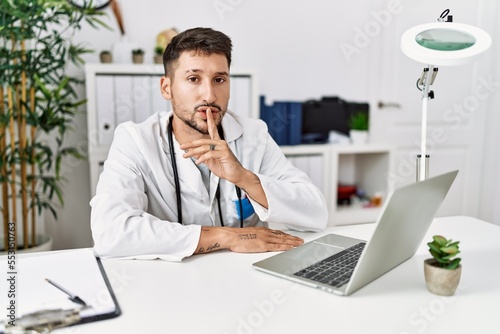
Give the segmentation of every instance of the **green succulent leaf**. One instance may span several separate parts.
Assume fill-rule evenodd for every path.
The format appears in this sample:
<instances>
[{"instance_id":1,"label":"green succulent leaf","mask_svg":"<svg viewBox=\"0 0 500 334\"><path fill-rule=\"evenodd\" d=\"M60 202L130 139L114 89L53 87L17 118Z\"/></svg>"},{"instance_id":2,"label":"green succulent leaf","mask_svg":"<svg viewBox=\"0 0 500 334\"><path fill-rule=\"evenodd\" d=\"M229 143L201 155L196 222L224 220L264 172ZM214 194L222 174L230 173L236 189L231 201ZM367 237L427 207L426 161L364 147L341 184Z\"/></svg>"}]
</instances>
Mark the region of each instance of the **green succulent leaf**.
<instances>
[{"instance_id":1,"label":"green succulent leaf","mask_svg":"<svg viewBox=\"0 0 500 334\"><path fill-rule=\"evenodd\" d=\"M455 256L460 253L459 248L459 241L448 240L444 237L439 235L435 235L432 242L426 243L429 247L429 251L440 267L448 269L453 269L457 268L460 263L461 259Z\"/></svg>"},{"instance_id":2,"label":"green succulent leaf","mask_svg":"<svg viewBox=\"0 0 500 334\"><path fill-rule=\"evenodd\" d=\"M454 260L450 262L451 263L444 268L451 270L452 270L456 269L459 265L461 261L461 258L458 258L454 259Z\"/></svg>"},{"instance_id":3,"label":"green succulent leaf","mask_svg":"<svg viewBox=\"0 0 500 334\"><path fill-rule=\"evenodd\" d=\"M441 252L440 248L438 247L440 246L435 245L435 244L431 242L429 243L428 244L428 245L430 249L431 253L433 252L437 254L440 254Z\"/></svg>"},{"instance_id":4,"label":"green succulent leaf","mask_svg":"<svg viewBox=\"0 0 500 334\"><path fill-rule=\"evenodd\" d=\"M440 248L441 251L447 254L454 255L458 253L458 248L455 244L455 246L451 246L443 247Z\"/></svg>"},{"instance_id":5,"label":"green succulent leaf","mask_svg":"<svg viewBox=\"0 0 500 334\"><path fill-rule=\"evenodd\" d=\"M442 247L446 246L447 242L447 239L442 236L438 235L434 235L436 236L433 236L433 240L441 247Z\"/></svg>"}]
</instances>

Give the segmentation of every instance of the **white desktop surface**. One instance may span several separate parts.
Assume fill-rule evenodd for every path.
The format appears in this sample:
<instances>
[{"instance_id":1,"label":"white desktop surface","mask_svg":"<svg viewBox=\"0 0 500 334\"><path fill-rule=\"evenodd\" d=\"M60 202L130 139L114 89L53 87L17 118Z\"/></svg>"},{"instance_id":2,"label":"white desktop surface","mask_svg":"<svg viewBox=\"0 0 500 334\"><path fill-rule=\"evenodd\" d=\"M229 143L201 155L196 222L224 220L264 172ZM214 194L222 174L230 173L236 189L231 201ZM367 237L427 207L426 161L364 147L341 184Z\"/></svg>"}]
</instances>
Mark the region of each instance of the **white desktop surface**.
<instances>
[{"instance_id":1,"label":"white desktop surface","mask_svg":"<svg viewBox=\"0 0 500 334\"><path fill-rule=\"evenodd\" d=\"M75 326L54 333L228 333L444 333L500 333L500 227L469 217L436 218L415 256L373 282L348 297L343 297L291 282L253 269L251 264L274 253L240 254L225 251L193 256L180 263L175 263L158 260L143 261L131 260L103 260L104 265L123 313L119 318ZM463 267L461 281L455 296L443 297L431 294L426 288L423 271L423 260L429 257L426 244L436 233L455 240L459 240ZM309 241L328 232L366 239L373 233L374 223L330 228L321 233L294 233Z\"/></svg>"}]
</instances>

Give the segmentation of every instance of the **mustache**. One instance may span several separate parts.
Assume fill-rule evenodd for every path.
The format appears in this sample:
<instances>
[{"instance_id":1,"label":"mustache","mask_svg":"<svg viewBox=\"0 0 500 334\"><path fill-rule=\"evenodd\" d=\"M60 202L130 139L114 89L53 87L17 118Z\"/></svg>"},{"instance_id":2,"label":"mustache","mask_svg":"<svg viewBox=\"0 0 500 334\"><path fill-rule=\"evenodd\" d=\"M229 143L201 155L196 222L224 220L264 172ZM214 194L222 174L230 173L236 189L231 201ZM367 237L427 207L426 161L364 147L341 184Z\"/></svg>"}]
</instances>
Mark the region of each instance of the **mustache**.
<instances>
[{"instance_id":1,"label":"mustache","mask_svg":"<svg viewBox=\"0 0 500 334\"><path fill-rule=\"evenodd\" d=\"M201 107L208 107L217 109L218 111L222 111L222 108L218 105L214 103L205 103L198 105L193 109L197 110Z\"/></svg>"}]
</instances>

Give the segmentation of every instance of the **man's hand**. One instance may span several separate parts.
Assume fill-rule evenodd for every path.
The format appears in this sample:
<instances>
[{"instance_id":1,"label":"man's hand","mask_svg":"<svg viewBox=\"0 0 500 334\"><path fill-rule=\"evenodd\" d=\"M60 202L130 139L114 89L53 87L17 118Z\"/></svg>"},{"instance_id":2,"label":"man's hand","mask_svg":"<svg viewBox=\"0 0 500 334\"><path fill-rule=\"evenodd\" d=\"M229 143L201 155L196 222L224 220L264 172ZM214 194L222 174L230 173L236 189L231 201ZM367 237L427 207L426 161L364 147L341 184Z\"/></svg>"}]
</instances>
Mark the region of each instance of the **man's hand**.
<instances>
[{"instance_id":1,"label":"man's hand","mask_svg":"<svg viewBox=\"0 0 500 334\"><path fill-rule=\"evenodd\" d=\"M183 156L185 158L196 157L196 164L205 163L210 170L210 171L220 178L225 179L234 184L236 184L244 178L247 171L240 163L228 146L226 142L220 138L210 107L206 109L207 118L207 122L210 139L200 139L181 145L181 149L187 151Z\"/></svg>"},{"instance_id":2,"label":"man's hand","mask_svg":"<svg viewBox=\"0 0 500 334\"><path fill-rule=\"evenodd\" d=\"M258 176L243 167L230 149L226 141L222 140L219 135L211 110L207 107L207 122L210 139L201 139L186 143L180 146L183 150L188 151L182 156L185 158L196 157L196 164L204 163L215 175L232 183L244 190L246 194L265 208L268 208L267 196L265 194Z\"/></svg>"},{"instance_id":3,"label":"man's hand","mask_svg":"<svg viewBox=\"0 0 500 334\"><path fill-rule=\"evenodd\" d=\"M241 253L256 252L279 251L288 250L303 244L303 239L277 230L273 230L265 227L247 227L249 228L237 229L231 229L234 238L233 244L228 248L232 251Z\"/></svg>"},{"instance_id":4,"label":"man's hand","mask_svg":"<svg viewBox=\"0 0 500 334\"><path fill-rule=\"evenodd\" d=\"M198 246L194 254L211 252L220 249L228 249L234 252L245 253L251 253L273 251L285 251L299 246L303 244L303 239L291 235L278 230L274 230L264 227L229 228L227 227L202 227L202 230Z\"/></svg>"}]
</instances>

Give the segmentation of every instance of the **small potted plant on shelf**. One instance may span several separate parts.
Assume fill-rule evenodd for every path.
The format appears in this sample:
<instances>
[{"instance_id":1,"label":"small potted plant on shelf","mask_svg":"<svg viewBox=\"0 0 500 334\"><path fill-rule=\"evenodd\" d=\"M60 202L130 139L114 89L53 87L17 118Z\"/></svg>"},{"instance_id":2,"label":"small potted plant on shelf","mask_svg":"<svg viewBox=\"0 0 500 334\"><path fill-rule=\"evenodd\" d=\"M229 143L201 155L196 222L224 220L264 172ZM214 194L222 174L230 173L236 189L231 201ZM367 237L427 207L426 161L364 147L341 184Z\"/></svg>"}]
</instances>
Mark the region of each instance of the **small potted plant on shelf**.
<instances>
[{"instance_id":1,"label":"small potted plant on shelf","mask_svg":"<svg viewBox=\"0 0 500 334\"><path fill-rule=\"evenodd\" d=\"M444 236L435 235L433 237L433 241L428 243L429 251L433 257L425 260L424 263L424 271L427 287L429 291L437 295L450 296L454 294L459 282L461 274L461 258L455 257L459 252L459 241L447 240Z\"/></svg>"},{"instance_id":2,"label":"small potted plant on shelf","mask_svg":"<svg viewBox=\"0 0 500 334\"><path fill-rule=\"evenodd\" d=\"M144 59L144 50L139 48L132 50L132 59L133 63L138 64L139 64L143 63Z\"/></svg>"},{"instance_id":3,"label":"small potted plant on shelf","mask_svg":"<svg viewBox=\"0 0 500 334\"><path fill-rule=\"evenodd\" d=\"M367 143L368 139L368 132L369 122L368 113L364 111L357 111L350 116L349 121L349 126L350 130L349 132L350 138L352 143Z\"/></svg>"},{"instance_id":4,"label":"small potted plant on shelf","mask_svg":"<svg viewBox=\"0 0 500 334\"><path fill-rule=\"evenodd\" d=\"M164 49L162 46L156 45L154 49L154 63L157 64L163 64L163 55Z\"/></svg>"},{"instance_id":5,"label":"small potted plant on shelf","mask_svg":"<svg viewBox=\"0 0 500 334\"><path fill-rule=\"evenodd\" d=\"M100 52L100 59L101 63L112 63L112 55L110 51L108 50L104 50Z\"/></svg>"}]
</instances>

